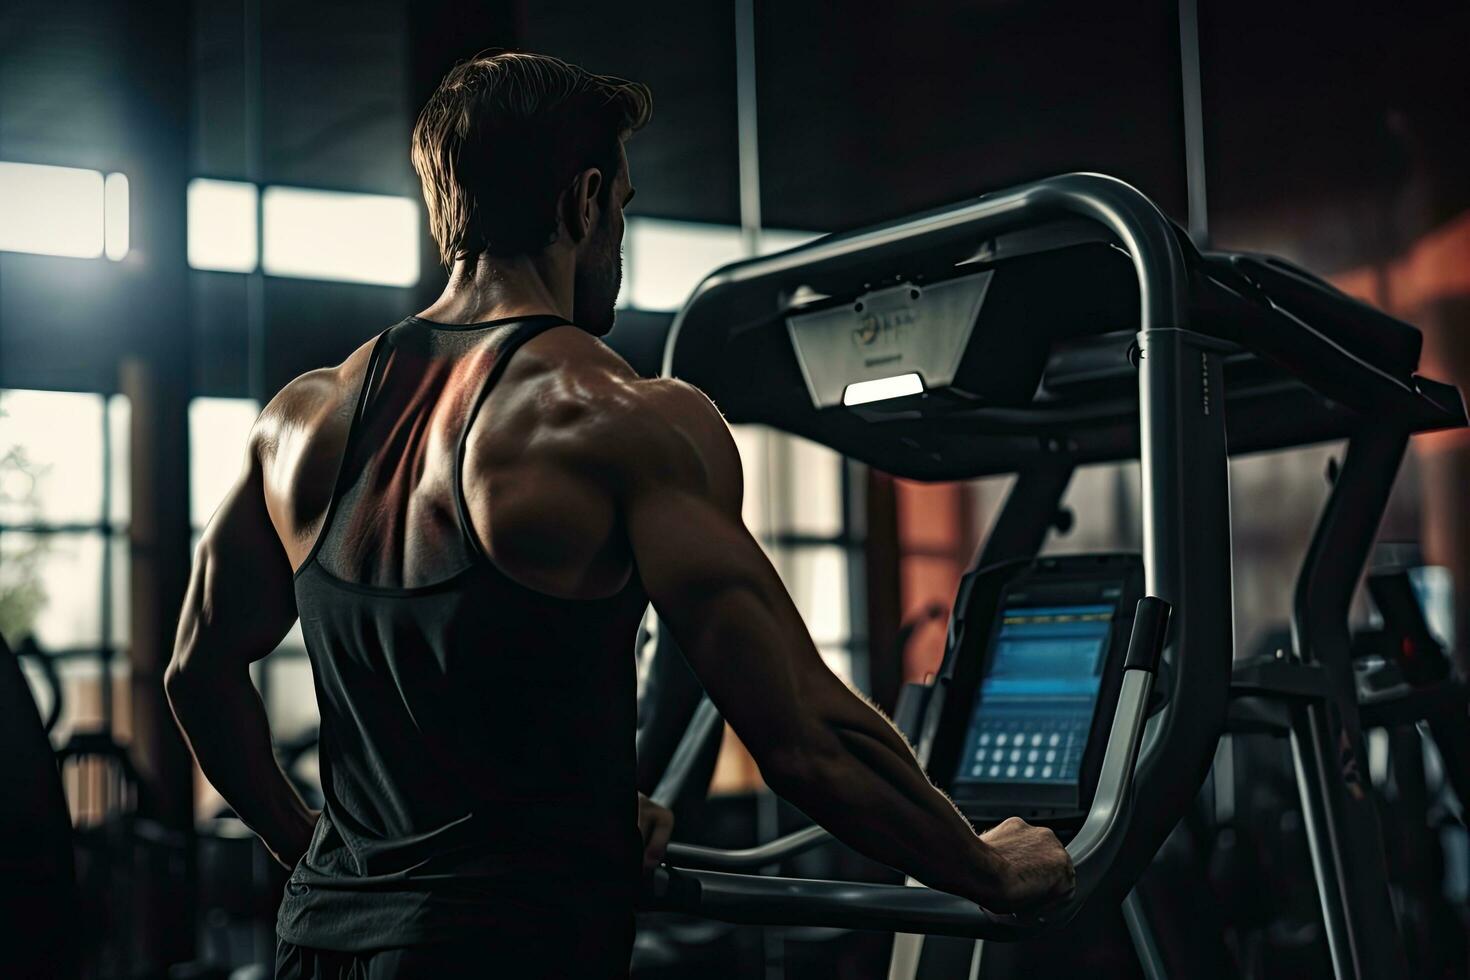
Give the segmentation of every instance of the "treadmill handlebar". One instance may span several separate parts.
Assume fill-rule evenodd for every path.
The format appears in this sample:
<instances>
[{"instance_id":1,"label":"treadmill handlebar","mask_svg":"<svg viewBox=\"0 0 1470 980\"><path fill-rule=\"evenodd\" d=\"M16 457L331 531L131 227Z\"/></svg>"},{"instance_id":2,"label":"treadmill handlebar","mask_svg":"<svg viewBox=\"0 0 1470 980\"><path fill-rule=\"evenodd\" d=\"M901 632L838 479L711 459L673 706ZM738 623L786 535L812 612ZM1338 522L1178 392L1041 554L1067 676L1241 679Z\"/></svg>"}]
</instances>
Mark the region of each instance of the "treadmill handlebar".
<instances>
[{"instance_id":1,"label":"treadmill handlebar","mask_svg":"<svg viewBox=\"0 0 1470 980\"><path fill-rule=\"evenodd\" d=\"M1124 664L1124 670L1143 670L1156 674L1163 653L1172 607L1164 600L1151 596L1144 596L1137 604L1132 632Z\"/></svg>"},{"instance_id":2,"label":"treadmill handlebar","mask_svg":"<svg viewBox=\"0 0 1470 980\"><path fill-rule=\"evenodd\" d=\"M832 840L831 833L815 824L754 847L733 850L677 843L669 844L666 851L667 859L680 867L730 871L754 871L765 866L778 863Z\"/></svg>"},{"instance_id":3,"label":"treadmill handlebar","mask_svg":"<svg viewBox=\"0 0 1470 980\"><path fill-rule=\"evenodd\" d=\"M644 904L650 908L746 924L819 926L1014 941L1037 936L1070 922L1105 878L1126 832L1134 770L1147 717L1154 675L1164 647L1171 606L1152 596L1139 602L1125 662L1126 667L1093 802L1081 829L1066 846L1078 873L1074 896L1041 915L1007 915L988 911L963 898L917 885L903 886L824 880L780 878L665 865L656 870ZM759 848L730 852L670 845L669 858L676 863L682 854L703 867L754 868L825 839L819 828L808 828Z\"/></svg>"}]
</instances>

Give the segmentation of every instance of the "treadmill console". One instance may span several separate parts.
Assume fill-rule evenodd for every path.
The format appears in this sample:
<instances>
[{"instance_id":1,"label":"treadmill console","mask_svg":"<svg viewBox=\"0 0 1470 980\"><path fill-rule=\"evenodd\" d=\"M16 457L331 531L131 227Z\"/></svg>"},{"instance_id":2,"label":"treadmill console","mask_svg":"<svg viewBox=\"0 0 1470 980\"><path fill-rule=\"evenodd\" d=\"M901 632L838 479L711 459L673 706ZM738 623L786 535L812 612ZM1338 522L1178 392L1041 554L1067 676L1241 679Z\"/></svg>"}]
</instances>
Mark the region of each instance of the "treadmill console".
<instances>
[{"instance_id":1,"label":"treadmill console","mask_svg":"<svg viewBox=\"0 0 1470 980\"><path fill-rule=\"evenodd\" d=\"M1083 817L1090 806L1121 681L1122 667L1136 605L1144 593L1143 567L1138 555L1112 554L1054 557L1008 563L970 572L961 585L941 679L946 693L933 707L939 714L929 757L929 773L968 817L979 824L1014 815L1063 823Z\"/></svg>"}]
</instances>

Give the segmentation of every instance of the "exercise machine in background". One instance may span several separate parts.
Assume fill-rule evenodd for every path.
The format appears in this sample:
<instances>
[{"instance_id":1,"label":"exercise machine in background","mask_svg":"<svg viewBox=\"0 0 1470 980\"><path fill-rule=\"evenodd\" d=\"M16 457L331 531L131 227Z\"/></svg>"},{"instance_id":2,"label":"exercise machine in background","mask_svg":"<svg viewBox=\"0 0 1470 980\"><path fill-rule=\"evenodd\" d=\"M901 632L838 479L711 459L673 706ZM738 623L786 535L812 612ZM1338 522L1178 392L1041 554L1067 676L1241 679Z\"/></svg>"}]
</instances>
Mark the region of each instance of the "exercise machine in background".
<instances>
[{"instance_id":1,"label":"exercise machine in background","mask_svg":"<svg viewBox=\"0 0 1470 980\"><path fill-rule=\"evenodd\" d=\"M1419 331L1352 300L1304 271L1269 256L1199 251L1144 195L1112 177L1072 173L722 269L703 281L673 323L663 368L705 390L731 422L771 424L903 478L949 481L1012 472L1019 476L957 599L943 667L931 685L907 687L896 714L932 775L978 824L1015 812L1056 826L1079 865L1077 897L1046 917L998 916L923 886L775 877L752 873L824 842L825 832L811 827L742 852L676 845L649 887L648 907L725 921L896 932L890 978L987 976L991 944L1057 935L1085 910L1120 907L1146 977L1231 975L1230 951L1217 936L1146 901L1145 872L1196 804L1224 734L1242 725L1274 724L1287 736L1330 970L1338 979L1408 977L1411 969L1391 894L1377 802L1368 783L1364 730L1387 717L1465 716L1466 688L1448 673L1362 692L1354 662L1348 611L1411 433L1468 424L1458 390L1418 375ZM1233 659L1228 455L1346 439L1346 455L1299 573L1288 647L1259 658ZM1037 558L1073 469L1085 463L1141 460L1143 554ZM656 795L671 802L704 793L709 745L723 727L713 707L685 689L683 706L661 706L665 717L686 720L682 740L641 739L671 747L644 767L660 772ZM1156 683L1150 654L1167 606L1173 611Z\"/></svg>"}]
</instances>

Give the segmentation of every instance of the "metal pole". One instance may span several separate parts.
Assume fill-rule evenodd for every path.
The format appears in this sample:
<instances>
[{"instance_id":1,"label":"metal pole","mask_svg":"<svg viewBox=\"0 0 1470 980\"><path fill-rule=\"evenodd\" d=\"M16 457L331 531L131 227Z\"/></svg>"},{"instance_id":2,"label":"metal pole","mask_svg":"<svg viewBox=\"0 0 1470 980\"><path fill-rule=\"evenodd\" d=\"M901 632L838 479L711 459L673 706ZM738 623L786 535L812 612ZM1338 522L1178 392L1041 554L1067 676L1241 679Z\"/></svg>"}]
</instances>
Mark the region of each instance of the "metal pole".
<instances>
[{"instance_id":1,"label":"metal pole","mask_svg":"<svg viewBox=\"0 0 1470 980\"><path fill-rule=\"evenodd\" d=\"M743 249L747 257L759 255L761 226L757 118L754 0L735 0L735 39L736 55L738 166L741 233ZM769 980L777 980L784 975L784 940L780 930L762 930L762 946L764 957L764 976ZM757 797L757 835L762 842L778 835L776 799L773 794L763 793ZM781 495L784 517L790 501L788 479ZM767 431L763 439L768 445L775 436ZM782 452L783 462L790 452ZM766 483L770 484L769 468Z\"/></svg>"},{"instance_id":2,"label":"metal pole","mask_svg":"<svg viewBox=\"0 0 1470 980\"><path fill-rule=\"evenodd\" d=\"M866 609L868 584L867 579L867 471L863 464L844 457L839 462L841 469L842 518L841 524L848 575L847 593L849 654L852 678L855 685L870 696L875 695L872 673L872 655Z\"/></svg>"},{"instance_id":3,"label":"metal pole","mask_svg":"<svg viewBox=\"0 0 1470 980\"><path fill-rule=\"evenodd\" d=\"M739 155L739 193L742 240L747 257L759 254L761 226L759 163L757 133L757 107L754 0L735 0L737 91L737 128Z\"/></svg>"},{"instance_id":4,"label":"metal pole","mask_svg":"<svg viewBox=\"0 0 1470 980\"><path fill-rule=\"evenodd\" d=\"M1300 661L1321 664L1330 693L1326 703L1294 705L1291 712L1291 746L1308 838L1335 976L1340 980L1376 980L1408 976L1408 966L1391 899L1379 822L1368 779L1350 647L1349 609L1408 442L1407 434L1385 423L1367 423L1350 439L1347 455L1299 574L1292 615L1293 648Z\"/></svg>"},{"instance_id":5,"label":"metal pole","mask_svg":"<svg viewBox=\"0 0 1470 980\"><path fill-rule=\"evenodd\" d=\"M1167 980L1167 975L1153 930L1136 889L1129 892L1122 904L1122 914L1135 951L1146 980Z\"/></svg>"},{"instance_id":6,"label":"metal pole","mask_svg":"<svg viewBox=\"0 0 1470 980\"><path fill-rule=\"evenodd\" d=\"M999 515L971 567L979 568L1009 560L1036 557L1053 522L1061 499L1072 477L1075 466L1066 458L1058 458L1055 463L1021 471L1007 495Z\"/></svg>"},{"instance_id":7,"label":"metal pole","mask_svg":"<svg viewBox=\"0 0 1470 980\"><path fill-rule=\"evenodd\" d=\"M1188 207L1188 227L1190 237L1197 247L1203 249L1209 246L1203 119L1197 0L1179 0L1179 21Z\"/></svg>"},{"instance_id":8,"label":"metal pole","mask_svg":"<svg viewBox=\"0 0 1470 980\"><path fill-rule=\"evenodd\" d=\"M112 450L110 415L110 398L106 393L100 396L102 407L102 490L101 499L102 555L100 574L101 597L99 651L101 706L103 729L110 738L115 732L114 704L112 628L112 570L111 566L112 536L111 514L112 502Z\"/></svg>"},{"instance_id":9,"label":"metal pole","mask_svg":"<svg viewBox=\"0 0 1470 980\"><path fill-rule=\"evenodd\" d=\"M245 277L245 294L247 395L261 404L265 403L264 354L265 334L263 260L263 205L261 128L261 13L259 0L243 0L242 12L243 83L242 104L243 108L242 131L244 177L257 189L256 214L257 264Z\"/></svg>"}]
</instances>

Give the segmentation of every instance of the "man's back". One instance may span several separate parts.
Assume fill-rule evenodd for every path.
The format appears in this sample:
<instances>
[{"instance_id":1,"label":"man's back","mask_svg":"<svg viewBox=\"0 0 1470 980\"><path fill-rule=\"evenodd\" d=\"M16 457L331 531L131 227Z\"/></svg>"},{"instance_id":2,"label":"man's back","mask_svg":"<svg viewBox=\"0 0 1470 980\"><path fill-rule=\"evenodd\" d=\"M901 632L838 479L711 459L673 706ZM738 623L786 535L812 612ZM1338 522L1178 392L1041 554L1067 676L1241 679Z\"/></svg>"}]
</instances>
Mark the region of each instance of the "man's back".
<instances>
[{"instance_id":1,"label":"man's back","mask_svg":"<svg viewBox=\"0 0 1470 980\"><path fill-rule=\"evenodd\" d=\"M404 508L441 522L454 506L451 491L457 465L476 539L498 568L528 587L564 598L598 598L620 590L633 572L632 557L606 486L597 479L553 480L570 468L597 466L593 446L615 453L620 444L637 441L637 433L617 432L609 413L624 417L657 401L668 383L643 381L607 346L571 325L553 324L525 342L487 394L470 432L462 460L445 450L462 418L451 412L430 413L430 444L440 449L417 458L413 495ZM312 552L331 503L334 483L377 340L364 344L340 365L304 374L280 392L261 418L256 432L270 517L293 569L300 567ZM439 560L429 539L405 540L398 575L408 581ZM449 382L459 395L482 380L467 362ZM440 333L468 335L466 325L440 325ZM431 321L409 318L427 329Z\"/></svg>"},{"instance_id":2,"label":"man's back","mask_svg":"<svg viewBox=\"0 0 1470 980\"><path fill-rule=\"evenodd\" d=\"M631 642L646 596L772 787L850 846L928 883L1004 911L1041 906L1070 892L1073 868L1054 834L1011 819L981 837L924 775L902 735L827 669L778 574L740 518L743 484L738 453L723 418L703 394L679 381L643 381L594 337L611 329L619 287L624 208L635 195L622 142L649 120L647 88L540 56L510 51L456 65L437 89L415 125L413 157L449 280L438 301L338 367L302 376L276 397L256 425L241 474L202 535L164 687L204 773L294 877L282 907L277 977L483 975L488 961L520 977L626 974L638 853L633 775L634 692ZM321 713L326 815L309 810L274 763L269 725L247 668L277 647L299 614L313 659ZM669 830L650 818L644 862L657 861Z\"/></svg>"},{"instance_id":3,"label":"man's back","mask_svg":"<svg viewBox=\"0 0 1470 980\"><path fill-rule=\"evenodd\" d=\"M452 327L410 317L339 368L301 379L278 398L261 423L267 504L294 567L294 589L322 713L321 764L326 806L307 853L294 870L279 916L281 938L301 946L348 951L451 941L477 931L492 949L495 934L518 943L553 918L563 927L596 904L606 943L627 932L639 858L633 777L634 684L631 643L646 600L626 552L615 540L611 504L552 476L579 421L573 395L586 364L564 359L571 336L530 347L565 321L547 316ZM526 554L515 567L560 595L517 581L491 552L514 554ZM558 513L575 537L559 548L553 528Z\"/></svg>"}]
</instances>

